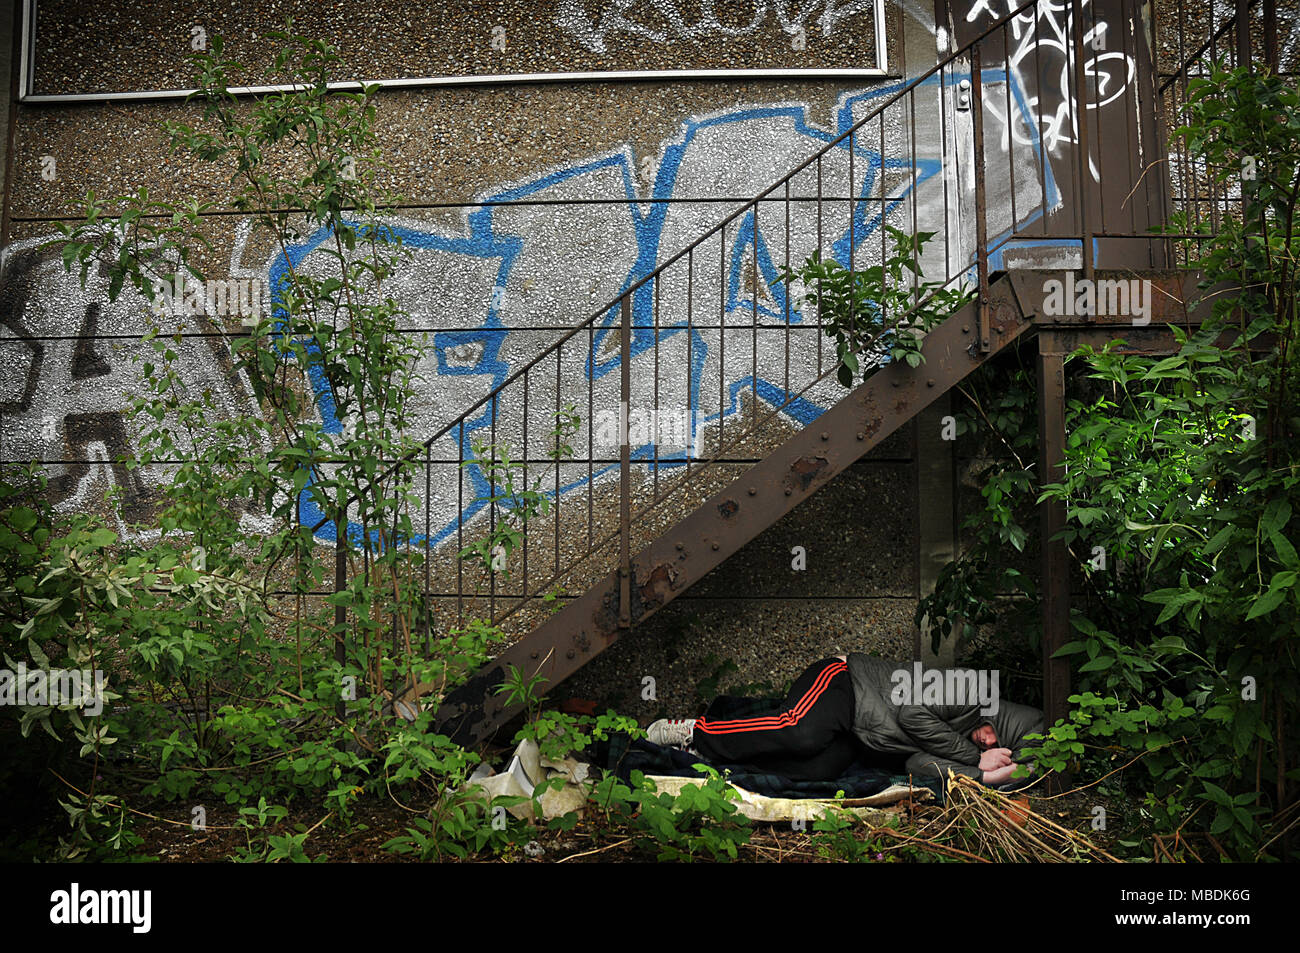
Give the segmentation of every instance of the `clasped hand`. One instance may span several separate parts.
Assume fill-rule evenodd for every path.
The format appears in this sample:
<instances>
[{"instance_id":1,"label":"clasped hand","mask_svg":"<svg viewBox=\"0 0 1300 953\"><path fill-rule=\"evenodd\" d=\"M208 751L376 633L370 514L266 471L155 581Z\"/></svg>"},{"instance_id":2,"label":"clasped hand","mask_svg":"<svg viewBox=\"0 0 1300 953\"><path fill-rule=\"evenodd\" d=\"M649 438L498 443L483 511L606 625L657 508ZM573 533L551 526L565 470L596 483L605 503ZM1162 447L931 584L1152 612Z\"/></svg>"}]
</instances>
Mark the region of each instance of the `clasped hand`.
<instances>
[{"instance_id":1,"label":"clasped hand","mask_svg":"<svg viewBox=\"0 0 1300 953\"><path fill-rule=\"evenodd\" d=\"M984 751L980 756L979 767L982 771L993 771L1012 764L1012 752L1006 748L991 748Z\"/></svg>"}]
</instances>

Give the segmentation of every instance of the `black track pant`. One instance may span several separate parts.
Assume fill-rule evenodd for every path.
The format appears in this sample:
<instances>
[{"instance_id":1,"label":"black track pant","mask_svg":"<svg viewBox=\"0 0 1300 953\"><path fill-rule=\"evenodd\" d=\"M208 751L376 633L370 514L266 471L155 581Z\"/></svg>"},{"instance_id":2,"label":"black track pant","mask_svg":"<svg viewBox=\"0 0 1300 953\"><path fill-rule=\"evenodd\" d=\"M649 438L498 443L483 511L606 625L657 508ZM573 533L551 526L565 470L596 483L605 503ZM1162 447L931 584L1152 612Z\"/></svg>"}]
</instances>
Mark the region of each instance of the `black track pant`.
<instances>
[{"instance_id":1,"label":"black track pant","mask_svg":"<svg viewBox=\"0 0 1300 953\"><path fill-rule=\"evenodd\" d=\"M804 780L833 780L840 777L857 756L861 747L853 733L854 695L846 661L834 657L814 663L795 682L777 714L726 721L696 720L692 745L702 755L714 763L746 765Z\"/></svg>"}]
</instances>

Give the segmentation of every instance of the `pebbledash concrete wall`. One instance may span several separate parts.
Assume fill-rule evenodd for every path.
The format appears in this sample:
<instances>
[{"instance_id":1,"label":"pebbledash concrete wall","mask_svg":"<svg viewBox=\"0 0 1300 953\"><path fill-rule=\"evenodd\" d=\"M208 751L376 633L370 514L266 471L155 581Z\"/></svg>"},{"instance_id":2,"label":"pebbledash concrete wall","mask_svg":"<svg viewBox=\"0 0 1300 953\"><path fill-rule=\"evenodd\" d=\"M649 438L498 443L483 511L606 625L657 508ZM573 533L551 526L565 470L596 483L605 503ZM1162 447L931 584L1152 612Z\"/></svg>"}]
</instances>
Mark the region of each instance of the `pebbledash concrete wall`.
<instances>
[{"instance_id":1,"label":"pebbledash concrete wall","mask_svg":"<svg viewBox=\"0 0 1300 953\"><path fill-rule=\"evenodd\" d=\"M878 68L879 76L697 79L686 75L625 83L592 78L552 83L495 83L384 90L377 100L390 187L416 205L516 199L568 200L574 204L408 210L400 222L416 258L397 293L432 340L418 425L426 435L456 416L532 356L736 207L707 199L753 196L829 140L903 80L933 65L937 46L930 3L888 0L884 9L886 61L879 63L873 0L642 0L513 0L467 4L406 0L330 5L311 2L140 5L146 10L41 0L38 9L32 89L34 95L184 89L190 50L220 34L253 83L273 81L265 36L292 13L297 30L337 42L355 79L647 70ZM93 270L84 291L42 245L60 217L76 215L87 191L106 197L146 187L157 199L209 201L228 210L226 189L206 169L166 153L158 127L165 120L197 121L197 110L179 101L124 101L82 105L23 103L13 112L0 295L0 458L7 469L31 460L45 465L61 508L102 509L105 490L121 490L128 519L148 519L155 487L167 472L131 473L117 461L132 454L140 431L123 409L152 316L131 292L109 305L104 278ZM918 593L954 549L954 448L936 442L937 416L904 429L668 608L570 680L561 693L599 699L641 716L691 709L697 682L729 659L739 666L730 681L783 683L822 655L859 650L910 658L919 643L913 617ZM228 411L256 413L247 384L234 372L217 323L238 329L238 316L168 314L168 328L182 330L181 362L188 383L211 391ZM235 214L206 217L212 249L200 263L212 277L266 282L276 259ZM935 143L918 143L916 191L923 204L959 182ZM1049 169L1016 178L1020 213L1048 214L1061 202ZM1032 162L1039 133L996 114L1006 128L1003 148ZM1006 12L1008 0L965 0L953 14L976 26ZM1048 123L1040 142L1049 152L1068 145L1068 128ZM745 372L707 364L704 372L723 385ZM450 527L458 514L444 496L434 522ZM993 182L989 215L1008 214ZM683 200L666 207L641 205L650 195ZM308 260L318 236L307 236L295 252ZM646 675L656 678L656 699L641 698ZM733 306L748 326L751 303L742 296ZM806 569L793 568L795 546L805 549ZM716 400L691 412L726 414ZM1063 16L1044 4L1042 18Z\"/></svg>"}]
</instances>

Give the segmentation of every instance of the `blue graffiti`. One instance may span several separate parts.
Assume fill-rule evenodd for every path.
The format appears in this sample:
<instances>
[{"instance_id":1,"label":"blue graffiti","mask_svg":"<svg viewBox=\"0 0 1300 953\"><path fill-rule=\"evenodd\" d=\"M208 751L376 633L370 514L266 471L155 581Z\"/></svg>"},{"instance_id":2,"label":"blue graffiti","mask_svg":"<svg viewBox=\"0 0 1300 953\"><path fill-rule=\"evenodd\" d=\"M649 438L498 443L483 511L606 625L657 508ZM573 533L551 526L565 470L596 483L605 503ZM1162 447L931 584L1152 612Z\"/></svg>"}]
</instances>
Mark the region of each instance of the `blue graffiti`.
<instances>
[{"instance_id":1,"label":"blue graffiti","mask_svg":"<svg viewBox=\"0 0 1300 953\"><path fill-rule=\"evenodd\" d=\"M744 390L805 426L827 409L753 374L728 382L728 403L712 415L700 410L700 386L709 349L699 332L683 323L654 328L652 289L647 283L632 296L631 360L678 333L690 335L691 383L688 399L689 434L739 412L739 396ZM853 243L863 244L912 193L943 170L939 159L885 157L857 138L852 147L855 176L851 223L830 245L834 259L847 267ZM651 203L643 209L628 154L621 152L567 167L485 197L490 203L526 200L578 176L612 168L619 175L636 242L636 259L618 287L620 296L658 265L669 204ZM844 98L836 113L836 132L828 132L808 123L804 106L749 107L684 123L681 138L666 147L651 190L652 199L672 198L685 156L702 131L715 127L780 117L790 118L796 131L816 144L829 144L852 126L855 106L895 94L907 84L899 81ZM753 210L739 221L728 265L723 307L728 314L741 309L794 325L803 318L788 298ZM528 239L497 228L494 205L485 205L467 216L468 234L453 236L396 226L390 228L407 248L437 251L495 264L495 287L504 289ZM480 328L434 333L438 376L485 377L494 390L507 379L512 367L499 355L510 329L501 321L499 296L493 295ZM984 83L1008 83L1032 137L1032 151L1044 173L1044 204L1018 225L1029 224L1058 202L1060 196L1020 84L1001 70L983 70ZM601 360L609 336L618 332L619 308L611 307L598 322L584 363L586 376L593 381L621 368L618 350ZM432 546L442 542L487 506L492 487L478 467L465 467L472 493L459 515L426 534ZM332 236L326 228L289 247L268 269L269 287L279 289L291 271ZM325 433L340 434L343 429L329 386L318 364L307 367ZM450 431L465 459L472 459L474 435L491 425L496 397L485 402L482 412ZM689 449L670 450L650 442L632 448L631 458L667 468L685 466ZM862 201L872 195L881 177L894 168L908 171L909 184L886 203ZM756 290L746 301L741 267L749 254L776 307L759 306ZM302 524L315 527L325 516L312 499L310 481L298 500ZM549 492L550 496L567 493L618 469L612 464ZM989 243L999 254L1008 242L1014 243L1013 229ZM325 522L315 531L319 539L335 540L334 526ZM454 347L474 360L450 364L446 353ZM346 532L353 544L360 544L362 528L353 522ZM277 292L273 300L277 320L286 318ZM964 77L955 74L948 81L955 84ZM836 147L849 152L848 140ZM423 545L424 534L410 540ZM935 85L934 76L921 85ZM316 345L306 342L309 355Z\"/></svg>"}]
</instances>

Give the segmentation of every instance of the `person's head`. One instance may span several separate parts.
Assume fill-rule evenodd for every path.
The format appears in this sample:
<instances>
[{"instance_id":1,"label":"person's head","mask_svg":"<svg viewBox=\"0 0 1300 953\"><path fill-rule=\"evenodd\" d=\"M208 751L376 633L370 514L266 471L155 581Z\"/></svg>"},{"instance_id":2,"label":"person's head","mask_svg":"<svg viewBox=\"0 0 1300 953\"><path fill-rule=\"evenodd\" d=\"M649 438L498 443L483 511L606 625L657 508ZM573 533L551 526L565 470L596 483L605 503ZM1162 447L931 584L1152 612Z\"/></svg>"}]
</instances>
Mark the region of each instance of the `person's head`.
<instances>
[{"instance_id":1,"label":"person's head","mask_svg":"<svg viewBox=\"0 0 1300 953\"><path fill-rule=\"evenodd\" d=\"M1042 733L1044 720L1040 710L1028 706L1002 700L996 713L990 716L981 717L978 724L967 735L981 751L993 748L1008 748L1015 754L1025 747L1035 747L1039 742L1026 743L1025 736L1031 733Z\"/></svg>"},{"instance_id":2,"label":"person's head","mask_svg":"<svg viewBox=\"0 0 1300 953\"><path fill-rule=\"evenodd\" d=\"M998 746L998 737L992 725L986 722L973 730L970 735L970 739L982 750L988 750Z\"/></svg>"}]
</instances>

